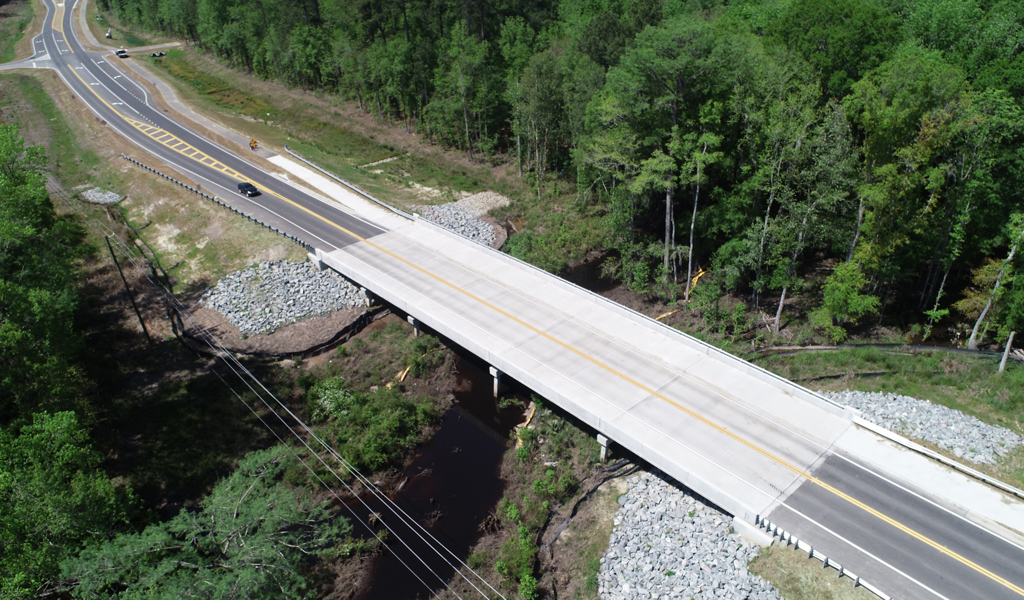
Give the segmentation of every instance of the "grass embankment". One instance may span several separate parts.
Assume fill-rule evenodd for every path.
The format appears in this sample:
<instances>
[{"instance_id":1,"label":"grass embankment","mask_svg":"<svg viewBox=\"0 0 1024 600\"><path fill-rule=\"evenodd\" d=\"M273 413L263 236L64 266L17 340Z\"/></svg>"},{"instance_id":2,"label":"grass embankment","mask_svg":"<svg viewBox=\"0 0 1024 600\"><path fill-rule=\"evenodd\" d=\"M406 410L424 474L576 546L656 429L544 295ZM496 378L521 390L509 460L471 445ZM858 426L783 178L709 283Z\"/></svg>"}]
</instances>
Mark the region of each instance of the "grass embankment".
<instances>
[{"instance_id":1,"label":"grass embankment","mask_svg":"<svg viewBox=\"0 0 1024 600\"><path fill-rule=\"evenodd\" d=\"M163 73L185 101L223 122L244 135L257 138L263 145L283 148L286 143L294 150L386 200L403 205L441 201L465 193L472 193L486 189L481 181L488 177L487 167L453 164L440 153L414 153L410 155L385 136L359 134L360 125L347 115L344 105L335 104L333 100L293 91L230 70L191 49L170 50L164 58L139 58L149 61L157 73ZM360 170L363 165L391 158L396 160ZM409 134L396 134L401 138L410 138Z\"/></svg>"},{"instance_id":2,"label":"grass embankment","mask_svg":"<svg viewBox=\"0 0 1024 600\"><path fill-rule=\"evenodd\" d=\"M859 348L769 356L754 361L759 365L808 388L829 391L856 390L868 392L888 392L926 399L975 416L984 421L1021 432L1019 417L1024 404L1024 365L1009 360L1005 373L998 374L998 357L950 352L938 349L932 351L888 349L865 347Z\"/></svg>"},{"instance_id":3,"label":"grass embankment","mask_svg":"<svg viewBox=\"0 0 1024 600\"><path fill-rule=\"evenodd\" d=\"M158 39L146 34L141 34L124 27L119 22L113 15L99 11L96 2L90 2L87 8L86 17L86 23L96 39L111 46L123 46L127 48L139 47L162 42L167 40L162 38ZM108 39L104 37L110 28L112 37Z\"/></svg>"},{"instance_id":4,"label":"grass embankment","mask_svg":"<svg viewBox=\"0 0 1024 600\"><path fill-rule=\"evenodd\" d=\"M28 31L27 29L34 19L35 13L35 8L30 0L16 0L0 6L0 63L9 62L17 58L16 47Z\"/></svg>"},{"instance_id":5,"label":"grass embankment","mask_svg":"<svg viewBox=\"0 0 1024 600\"><path fill-rule=\"evenodd\" d=\"M805 553L777 546L773 546L762 550L761 554L749 566L750 571L771 582L787 600L877 600L877 596L862 588L854 588L849 578L836 578L834 569L822 569L821 562L816 559L808 559Z\"/></svg>"}]
</instances>

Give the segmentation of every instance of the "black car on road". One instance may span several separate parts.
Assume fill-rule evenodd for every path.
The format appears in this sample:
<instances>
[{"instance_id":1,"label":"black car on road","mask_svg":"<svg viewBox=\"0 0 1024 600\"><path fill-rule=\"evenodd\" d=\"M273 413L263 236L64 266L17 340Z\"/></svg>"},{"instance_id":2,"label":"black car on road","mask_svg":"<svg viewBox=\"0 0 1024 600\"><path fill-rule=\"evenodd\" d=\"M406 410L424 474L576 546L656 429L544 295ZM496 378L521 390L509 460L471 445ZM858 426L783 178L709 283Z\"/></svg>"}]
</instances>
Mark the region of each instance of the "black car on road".
<instances>
[{"instance_id":1,"label":"black car on road","mask_svg":"<svg viewBox=\"0 0 1024 600\"><path fill-rule=\"evenodd\" d=\"M238 190L240 194L250 197L260 195L260 191L252 184L248 182L242 182L238 184Z\"/></svg>"}]
</instances>

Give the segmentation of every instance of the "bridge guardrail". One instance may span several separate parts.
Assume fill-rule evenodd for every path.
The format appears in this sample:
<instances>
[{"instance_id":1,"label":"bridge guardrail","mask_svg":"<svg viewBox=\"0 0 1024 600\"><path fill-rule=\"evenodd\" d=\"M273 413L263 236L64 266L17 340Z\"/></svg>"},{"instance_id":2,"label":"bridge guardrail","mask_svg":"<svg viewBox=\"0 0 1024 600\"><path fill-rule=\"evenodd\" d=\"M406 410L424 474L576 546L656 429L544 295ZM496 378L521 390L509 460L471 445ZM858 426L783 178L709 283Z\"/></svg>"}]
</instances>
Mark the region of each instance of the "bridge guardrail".
<instances>
[{"instance_id":1,"label":"bridge guardrail","mask_svg":"<svg viewBox=\"0 0 1024 600\"><path fill-rule=\"evenodd\" d=\"M860 417L854 417L853 421L857 425L893 442L923 455L957 471L979 480L1008 494L1024 499L1024 491L1007 483L1003 482L932 450L896 433L870 422Z\"/></svg>"},{"instance_id":2,"label":"bridge guardrail","mask_svg":"<svg viewBox=\"0 0 1024 600\"><path fill-rule=\"evenodd\" d=\"M529 269L553 277L553 283L563 288L578 291L594 302L607 302L611 309L638 323L651 326L681 339L686 345L707 355L712 355L750 376L818 406L835 414L849 418L857 413L847 407L775 374L757 365L738 357L700 340L682 331L614 302L609 301L602 296L501 251L475 242L467 237L436 224L426 219L417 218L418 222L436 229L446 235L469 241L507 262L521 265Z\"/></svg>"},{"instance_id":3,"label":"bridge guardrail","mask_svg":"<svg viewBox=\"0 0 1024 600\"><path fill-rule=\"evenodd\" d=\"M834 568L837 572L837 578L848 577L852 582L854 587L862 587L883 600L893 600L893 598L833 560L823 553L814 549L812 545L795 537L790 533L778 527L778 525L758 515L755 520L755 524L773 538L778 538L780 545L793 546L795 551L801 550L806 551L809 559L817 559L823 562L823 568Z\"/></svg>"},{"instance_id":4,"label":"bridge guardrail","mask_svg":"<svg viewBox=\"0 0 1024 600\"><path fill-rule=\"evenodd\" d=\"M414 220L415 216L378 199L351 183L337 176L309 160L291 150L286 143L285 148L287 153L339 183L386 209L410 220Z\"/></svg>"},{"instance_id":5,"label":"bridge guardrail","mask_svg":"<svg viewBox=\"0 0 1024 600\"><path fill-rule=\"evenodd\" d=\"M123 159L139 167L162 177L191 192L196 194L249 220L303 247L309 252L315 252L315 248L311 245L285 232L273 227L221 200L217 197L208 195L200 190L169 176L122 153L121 155Z\"/></svg>"}]
</instances>

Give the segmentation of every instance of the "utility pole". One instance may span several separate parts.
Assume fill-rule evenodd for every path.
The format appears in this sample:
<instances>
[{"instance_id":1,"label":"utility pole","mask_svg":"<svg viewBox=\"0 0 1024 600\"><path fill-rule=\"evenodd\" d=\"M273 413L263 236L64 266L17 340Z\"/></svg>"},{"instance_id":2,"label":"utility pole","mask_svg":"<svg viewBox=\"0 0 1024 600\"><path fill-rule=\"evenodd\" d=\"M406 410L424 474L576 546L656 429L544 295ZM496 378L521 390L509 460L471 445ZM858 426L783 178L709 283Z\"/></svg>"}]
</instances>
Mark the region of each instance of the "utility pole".
<instances>
[{"instance_id":1,"label":"utility pole","mask_svg":"<svg viewBox=\"0 0 1024 600\"><path fill-rule=\"evenodd\" d=\"M153 342L138 307L114 252L111 244L109 240L110 236L106 236L105 240L114 263L118 271L134 310L137 316L148 343L152 346Z\"/></svg>"}]
</instances>

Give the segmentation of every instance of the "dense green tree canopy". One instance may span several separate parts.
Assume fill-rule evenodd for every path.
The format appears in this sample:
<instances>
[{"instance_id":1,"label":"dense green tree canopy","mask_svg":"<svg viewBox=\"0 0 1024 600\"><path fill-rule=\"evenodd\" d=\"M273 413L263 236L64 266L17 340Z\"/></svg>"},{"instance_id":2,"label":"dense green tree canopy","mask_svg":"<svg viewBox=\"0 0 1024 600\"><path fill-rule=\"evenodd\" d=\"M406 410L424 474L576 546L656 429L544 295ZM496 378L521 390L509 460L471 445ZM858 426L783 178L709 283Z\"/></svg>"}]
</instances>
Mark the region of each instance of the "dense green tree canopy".
<instances>
[{"instance_id":1,"label":"dense green tree canopy","mask_svg":"<svg viewBox=\"0 0 1024 600\"><path fill-rule=\"evenodd\" d=\"M51 410L82 407L80 396L84 389L84 380L74 358L80 347L80 340L73 326L78 297L74 285L77 275L76 261L83 253L81 228L68 218L58 218L46 190L44 171L45 157L41 147L25 147L15 125L0 124L0 424L21 423L31 420L31 412L40 408Z\"/></svg>"},{"instance_id":2,"label":"dense green tree canopy","mask_svg":"<svg viewBox=\"0 0 1024 600\"><path fill-rule=\"evenodd\" d=\"M616 274L634 288L686 299L688 284L682 272L714 263L723 290L747 295L754 306L782 307L787 294L803 285L806 257L855 261L867 279L867 293L896 306L906 319L931 319L970 293L973 271L1006 254L1008 241L1000 225L1021 206L1020 106L1024 91L1024 4L1018 0L911 0L907 2L792 0L782 2L694 0L505 0L473 3L450 0L306 0L302 2L223 0L100 0L127 21L182 36L240 68L295 84L334 92L478 159L513 161L541 199L555 174L576 184L579 209L597 205L607 212L605 245L617 250ZM560 244L569 220L556 231L533 231L510 243L511 251L557 271L566 264L537 249ZM1011 313L996 306L986 317L1004 323ZM1006 304L1015 292L1012 285L994 301Z\"/></svg>"},{"instance_id":3,"label":"dense green tree canopy","mask_svg":"<svg viewBox=\"0 0 1024 600\"><path fill-rule=\"evenodd\" d=\"M17 431L0 430L0 538L0 594L5 598L33 597L46 587L53 588L62 560L76 553L83 542L92 539L108 539L117 531L126 529L133 503L130 493L115 488L101 468L102 456L90 447L85 429L81 428L73 412L35 413L33 422Z\"/></svg>"},{"instance_id":4,"label":"dense green tree canopy","mask_svg":"<svg viewBox=\"0 0 1024 600\"><path fill-rule=\"evenodd\" d=\"M117 597L176 598L185 597L220 598L301 598L306 596L304 565L308 557L334 551L343 552L351 527L345 518L332 516L325 506L305 506L299 501L295 490L280 482L284 472L294 461L288 448L278 447L249 454L232 474L215 486L198 511L184 511L168 522L152 525L140 533L122 535L113 540L91 545L78 556L65 562L63 575L72 581L72 593L78 598Z\"/></svg>"}]
</instances>

